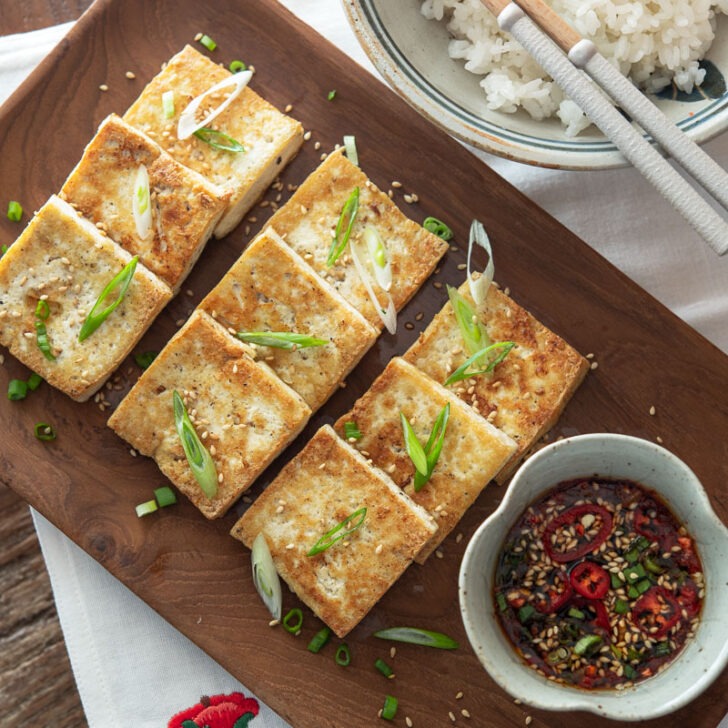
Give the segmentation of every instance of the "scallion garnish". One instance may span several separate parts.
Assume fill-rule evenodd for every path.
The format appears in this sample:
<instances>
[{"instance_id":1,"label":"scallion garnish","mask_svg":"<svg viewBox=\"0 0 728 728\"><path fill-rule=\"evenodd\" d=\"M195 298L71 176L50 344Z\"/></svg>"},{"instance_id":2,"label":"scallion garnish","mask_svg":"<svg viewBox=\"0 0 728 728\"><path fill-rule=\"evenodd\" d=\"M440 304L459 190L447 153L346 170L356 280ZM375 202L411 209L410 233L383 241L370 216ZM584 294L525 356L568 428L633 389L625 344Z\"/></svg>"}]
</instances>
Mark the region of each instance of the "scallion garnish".
<instances>
[{"instance_id":1,"label":"scallion garnish","mask_svg":"<svg viewBox=\"0 0 728 728\"><path fill-rule=\"evenodd\" d=\"M292 332L236 332L235 337L247 343L251 343L256 345L289 350L296 350L302 348L322 346L331 343L327 340Z\"/></svg>"},{"instance_id":2,"label":"scallion garnish","mask_svg":"<svg viewBox=\"0 0 728 728\"><path fill-rule=\"evenodd\" d=\"M56 358L51 349L50 343L47 332L45 322L48 318L50 314L50 308L47 300L38 300L35 311L36 343L47 360L54 361Z\"/></svg>"},{"instance_id":3,"label":"scallion garnish","mask_svg":"<svg viewBox=\"0 0 728 728\"><path fill-rule=\"evenodd\" d=\"M213 51L217 48L217 44L211 37L204 33L199 39L200 44L204 46L208 51Z\"/></svg>"},{"instance_id":4,"label":"scallion garnish","mask_svg":"<svg viewBox=\"0 0 728 728\"><path fill-rule=\"evenodd\" d=\"M441 649L455 649L459 647L458 643L447 635L438 632L412 627L395 627L388 628L375 632L373 636L383 639L431 647Z\"/></svg>"},{"instance_id":5,"label":"scallion garnish","mask_svg":"<svg viewBox=\"0 0 728 728\"><path fill-rule=\"evenodd\" d=\"M348 421L344 423L344 436L347 441L352 440L358 440L362 438L362 434L357 425L355 421Z\"/></svg>"},{"instance_id":6,"label":"scallion garnish","mask_svg":"<svg viewBox=\"0 0 728 728\"><path fill-rule=\"evenodd\" d=\"M301 608L292 608L285 616L282 621L282 624L285 630L290 633L296 635L300 633L303 623L303 614Z\"/></svg>"},{"instance_id":7,"label":"scallion garnish","mask_svg":"<svg viewBox=\"0 0 728 728\"><path fill-rule=\"evenodd\" d=\"M233 74L214 85L193 99L181 113L178 122L177 135L180 140L188 138L198 130L206 127L236 99L247 85L252 77L252 71L248 70ZM202 119L198 119L198 110L208 96L224 90L231 85L233 89L221 103L206 114Z\"/></svg>"},{"instance_id":8,"label":"scallion garnish","mask_svg":"<svg viewBox=\"0 0 728 728\"><path fill-rule=\"evenodd\" d=\"M482 224L478 221L474 220L471 225L469 237L469 241L467 259L467 278L471 294L477 306L482 305L485 300L489 286L492 282L494 275L494 266L492 250L489 238ZM472 251L475 244L483 248L488 253L488 262L485 270L481 276L476 280L473 278L471 270L471 261Z\"/></svg>"},{"instance_id":9,"label":"scallion garnish","mask_svg":"<svg viewBox=\"0 0 728 728\"><path fill-rule=\"evenodd\" d=\"M8 205L7 216L8 219L14 222L19 222L22 218L23 213L23 209L20 203L16 201L10 201Z\"/></svg>"},{"instance_id":10,"label":"scallion garnish","mask_svg":"<svg viewBox=\"0 0 728 728\"><path fill-rule=\"evenodd\" d=\"M363 523L365 519L367 511L367 507L362 507L351 513L343 520L321 537L311 549L307 552L307 556L314 556L328 549L335 543L349 535L358 529Z\"/></svg>"},{"instance_id":11,"label":"scallion garnish","mask_svg":"<svg viewBox=\"0 0 728 728\"><path fill-rule=\"evenodd\" d=\"M376 669L383 675L387 678L391 678L394 674L394 673L390 666L383 660L379 658L374 663Z\"/></svg>"},{"instance_id":12,"label":"scallion garnish","mask_svg":"<svg viewBox=\"0 0 728 728\"><path fill-rule=\"evenodd\" d=\"M335 662L339 665L345 667L349 665L351 661L351 656L349 648L345 642L339 645L335 654Z\"/></svg>"},{"instance_id":13,"label":"scallion garnish","mask_svg":"<svg viewBox=\"0 0 728 728\"><path fill-rule=\"evenodd\" d=\"M146 369L150 366L157 356L159 352L153 351L146 351L148 352L136 353L134 355L134 359L137 365L142 369Z\"/></svg>"},{"instance_id":14,"label":"scallion garnish","mask_svg":"<svg viewBox=\"0 0 728 728\"><path fill-rule=\"evenodd\" d=\"M50 314L50 308L48 302L45 300L38 300L36 307L35 314L36 318L38 318L44 321L47 320Z\"/></svg>"},{"instance_id":15,"label":"scallion garnish","mask_svg":"<svg viewBox=\"0 0 728 728\"><path fill-rule=\"evenodd\" d=\"M359 187L355 187L344 204L335 228L335 232L333 236L326 263L328 267L333 266L344 250L349 241L353 226L357 216L359 204Z\"/></svg>"},{"instance_id":16,"label":"scallion garnish","mask_svg":"<svg viewBox=\"0 0 728 728\"><path fill-rule=\"evenodd\" d=\"M34 391L39 387L43 380L39 374L32 372L29 377L27 381L27 386L29 390Z\"/></svg>"},{"instance_id":17,"label":"scallion garnish","mask_svg":"<svg viewBox=\"0 0 728 728\"><path fill-rule=\"evenodd\" d=\"M99 327L121 303L127 291L135 272L139 256L134 256L110 282L103 290L85 320L80 330L78 339L81 343L99 328ZM102 308L105 301L118 287L119 291L116 299L106 307Z\"/></svg>"},{"instance_id":18,"label":"scallion garnish","mask_svg":"<svg viewBox=\"0 0 728 728\"><path fill-rule=\"evenodd\" d=\"M328 101L333 101L337 93L335 89L328 91L327 98Z\"/></svg>"},{"instance_id":19,"label":"scallion garnish","mask_svg":"<svg viewBox=\"0 0 728 728\"><path fill-rule=\"evenodd\" d=\"M324 627L316 633L309 643L307 647L308 650L313 653L317 653L326 645L330 638L331 634L331 629L327 627Z\"/></svg>"},{"instance_id":20,"label":"scallion garnish","mask_svg":"<svg viewBox=\"0 0 728 728\"><path fill-rule=\"evenodd\" d=\"M37 423L34 428L35 437L39 440L44 441L51 441L56 439L56 432L52 425L45 423Z\"/></svg>"},{"instance_id":21,"label":"scallion garnish","mask_svg":"<svg viewBox=\"0 0 728 728\"><path fill-rule=\"evenodd\" d=\"M247 65L243 61L237 60L233 60L229 65L229 70L233 73L238 73L247 69Z\"/></svg>"},{"instance_id":22,"label":"scallion garnish","mask_svg":"<svg viewBox=\"0 0 728 728\"><path fill-rule=\"evenodd\" d=\"M282 611L282 595L280 581L264 534L260 532L253 543L251 556L253 580L255 588L274 619L280 620Z\"/></svg>"},{"instance_id":23,"label":"scallion garnish","mask_svg":"<svg viewBox=\"0 0 728 728\"><path fill-rule=\"evenodd\" d=\"M480 352L492 343L484 325L480 320L476 312L456 288L447 285L447 292L467 351L471 356Z\"/></svg>"},{"instance_id":24,"label":"scallion garnish","mask_svg":"<svg viewBox=\"0 0 728 728\"><path fill-rule=\"evenodd\" d=\"M245 148L241 143L224 133L207 127L203 127L194 132L194 136L216 149L237 153L245 152Z\"/></svg>"},{"instance_id":25,"label":"scallion garnish","mask_svg":"<svg viewBox=\"0 0 728 728\"><path fill-rule=\"evenodd\" d=\"M414 489L418 493L431 477L441 453L450 412L450 405L448 402L440 412L434 423L427 442L423 448L411 425L404 414L400 413L401 421L407 453L415 466Z\"/></svg>"},{"instance_id":26,"label":"scallion garnish","mask_svg":"<svg viewBox=\"0 0 728 728\"><path fill-rule=\"evenodd\" d=\"M146 240L151 232L153 223L152 214L151 198L149 178L145 164L140 164L137 170L134 184L132 200L132 211L137 233L141 240Z\"/></svg>"},{"instance_id":27,"label":"scallion garnish","mask_svg":"<svg viewBox=\"0 0 728 728\"><path fill-rule=\"evenodd\" d=\"M594 634L588 634L578 640L574 646L573 650L575 654L580 656L593 654L601 645L603 641L601 636Z\"/></svg>"},{"instance_id":28,"label":"scallion garnish","mask_svg":"<svg viewBox=\"0 0 728 728\"><path fill-rule=\"evenodd\" d=\"M392 720L395 718L398 708L398 700L394 697L386 694L384 704L381 711L381 718L387 720Z\"/></svg>"},{"instance_id":29,"label":"scallion garnish","mask_svg":"<svg viewBox=\"0 0 728 728\"><path fill-rule=\"evenodd\" d=\"M142 517L148 515L157 511L158 507L156 500L150 500L136 505L135 509L137 517L141 518Z\"/></svg>"},{"instance_id":30,"label":"scallion garnish","mask_svg":"<svg viewBox=\"0 0 728 728\"><path fill-rule=\"evenodd\" d=\"M191 470L203 493L210 499L216 496L218 488L218 478L215 464L210 454L199 438L190 419L182 398L176 390L173 390L173 405L175 424L178 435Z\"/></svg>"},{"instance_id":31,"label":"scallion garnish","mask_svg":"<svg viewBox=\"0 0 728 728\"><path fill-rule=\"evenodd\" d=\"M369 274L362 263L358 251L358 246L355 241L351 241L350 247L351 257L358 275L363 285L378 316L390 334L395 334L397 326L397 315L393 300L388 291L384 290L382 291L387 300L386 308L382 307L376 294L375 294Z\"/></svg>"},{"instance_id":32,"label":"scallion garnish","mask_svg":"<svg viewBox=\"0 0 728 728\"><path fill-rule=\"evenodd\" d=\"M0 259L8 250L8 246L7 244L4 244L0 245Z\"/></svg>"},{"instance_id":33,"label":"scallion garnish","mask_svg":"<svg viewBox=\"0 0 728 728\"><path fill-rule=\"evenodd\" d=\"M25 381L17 379L11 379L8 384L7 396L10 401L18 401L24 399L27 395L28 389L28 385Z\"/></svg>"},{"instance_id":34,"label":"scallion garnish","mask_svg":"<svg viewBox=\"0 0 728 728\"><path fill-rule=\"evenodd\" d=\"M508 354L515 347L515 342L509 341L503 341L488 345L470 357L451 374L444 382L444 386L448 386L454 383L483 374L490 373ZM475 362L483 360L484 357L488 364L483 368L469 371L469 367L473 366ZM498 352L496 356L492 358L489 356Z\"/></svg>"},{"instance_id":35,"label":"scallion garnish","mask_svg":"<svg viewBox=\"0 0 728 728\"><path fill-rule=\"evenodd\" d=\"M169 90L162 93L162 106L165 119L170 119L174 117L175 111L175 100L174 91Z\"/></svg>"},{"instance_id":36,"label":"scallion garnish","mask_svg":"<svg viewBox=\"0 0 728 728\"><path fill-rule=\"evenodd\" d=\"M154 490L155 499L160 508L168 507L177 503L177 499L174 491L168 486L163 486Z\"/></svg>"},{"instance_id":37,"label":"scallion garnish","mask_svg":"<svg viewBox=\"0 0 728 728\"><path fill-rule=\"evenodd\" d=\"M364 228L363 235L364 244L366 244L369 260L374 271L376 281L381 288L386 291L390 290L392 283L392 271L388 251L377 230L372 225L368 225Z\"/></svg>"},{"instance_id":38,"label":"scallion garnish","mask_svg":"<svg viewBox=\"0 0 728 728\"><path fill-rule=\"evenodd\" d=\"M358 154L354 135L344 135L343 139L345 152L347 157L352 164L359 166Z\"/></svg>"},{"instance_id":39,"label":"scallion garnish","mask_svg":"<svg viewBox=\"0 0 728 728\"><path fill-rule=\"evenodd\" d=\"M422 224L425 229L437 236L446 241L450 240L453 236L453 232L450 227L440 220L434 217L430 216L425 218Z\"/></svg>"}]
</instances>

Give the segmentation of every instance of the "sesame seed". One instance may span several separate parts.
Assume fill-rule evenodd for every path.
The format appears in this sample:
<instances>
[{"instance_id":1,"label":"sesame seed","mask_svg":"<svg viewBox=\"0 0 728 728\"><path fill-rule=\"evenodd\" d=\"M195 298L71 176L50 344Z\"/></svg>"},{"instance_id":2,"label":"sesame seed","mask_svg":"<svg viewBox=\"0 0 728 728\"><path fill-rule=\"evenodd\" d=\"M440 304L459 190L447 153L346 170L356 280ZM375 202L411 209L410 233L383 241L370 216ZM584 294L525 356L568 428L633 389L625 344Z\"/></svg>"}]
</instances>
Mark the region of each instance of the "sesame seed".
<instances>
[{"instance_id":1,"label":"sesame seed","mask_svg":"<svg viewBox=\"0 0 728 728\"><path fill-rule=\"evenodd\" d=\"M311 131L306 131L303 136L303 139L306 141L310 140L310 139L312 135Z\"/></svg>"},{"instance_id":2,"label":"sesame seed","mask_svg":"<svg viewBox=\"0 0 728 728\"><path fill-rule=\"evenodd\" d=\"M453 712L449 710L448 715L450 719L454 724L456 722L456 718Z\"/></svg>"},{"instance_id":3,"label":"sesame seed","mask_svg":"<svg viewBox=\"0 0 728 728\"><path fill-rule=\"evenodd\" d=\"M107 84L101 84L99 87L99 89L103 92L109 91L108 90L109 88Z\"/></svg>"},{"instance_id":4,"label":"sesame seed","mask_svg":"<svg viewBox=\"0 0 728 728\"><path fill-rule=\"evenodd\" d=\"M280 620L276 619L274 619L270 621L269 624L270 627L274 627L280 624Z\"/></svg>"},{"instance_id":5,"label":"sesame seed","mask_svg":"<svg viewBox=\"0 0 728 728\"><path fill-rule=\"evenodd\" d=\"M280 505L278 507L277 505L276 512L278 514L282 514L284 510L284 506Z\"/></svg>"},{"instance_id":6,"label":"sesame seed","mask_svg":"<svg viewBox=\"0 0 728 728\"><path fill-rule=\"evenodd\" d=\"M435 551L435 556L439 559L443 559L444 557L444 553L439 549Z\"/></svg>"},{"instance_id":7,"label":"sesame seed","mask_svg":"<svg viewBox=\"0 0 728 728\"><path fill-rule=\"evenodd\" d=\"M460 270L464 270L467 268L467 264L463 263L461 263L457 265L457 269Z\"/></svg>"},{"instance_id":8,"label":"sesame seed","mask_svg":"<svg viewBox=\"0 0 728 728\"><path fill-rule=\"evenodd\" d=\"M464 697L464 693L462 691L458 691L455 696L455 699L458 700L462 699Z\"/></svg>"},{"instance_id":9,"label":"sesame seed","mask_svg":"<svg viewBox=\"0 0 728 728\"><path fill-rule=\"evenodd\" d=\"M442 282L439 281L435 281L433 284L434 287L439 290L440 288L441 290L443 286Z\"/></svg>"},{"instance_id":10,"label":"sesame seed","mask_svg":"<svg viewBox=\"0 0 728 728\"><path fill-rule=\"evenodd\" d=\"M410 717L406 715L405 719L405 723L408 728L412 728L413 727L413 723Z\"/></svg>"},{"instance_id":11,"label":"sesame seed","mask_svg":"<svg viewBox=\"0 0 728 728\"><path fill-rule=\"evenodd\" d=\"M391 648L390 646L390 658L392 659L395 657L396 653L396 647L392 646Z\"/></svg>"},{"instance_id":12,"label":"sesame seed","mask_svg":"<svg viewBox=\"0 0 728 728\"><path fill-rule=\"evenodd\" d=\"M322 144L318 141L316 141L314 145L314 149L317 151L320 149L321 145Z\"/></svg>"},{"instance_id":13,"label":"sesame seed","mask_svg":"<svg viewBox=\"0 0 728 728\"><path fill-rule=\"evenodd\" d=\"M406 322L404 325L406 330L412 330L415 328L413 323L409 322Z\"/></svg>"},{"instance_id":14,"label":"sesame seed","mask_svg":"<svg viewBox=\"0 0 728 728\"><path fill-rule=\"evenodd\" d=\"M318 466L318 469L322 470L325 469L327 463L323 462Z\"/></svg>"},{"instance_id":15,"label":"sesame seed","mask_svg":"<svg viewBox=\"0 0 728 728\"><path fill-rule=\"evenodd\" d=\"M654 405L650 407L649 412L650 416L654 416L656 413L656 409Z\"/></svg>"},{"instance_id":16,"label":"sesame seed","mask_svg":"<svg viewBox=\"0 0 728 728\"><path fill-rule=\"evenodd\" d=\"M127 71L125 74L126 78L132 80L136 78L136 75L131 71Z\"/></svg>"},{"instance_id":17,"label":"sesame seed","mask_svg":"<svg viewBox=\"0 0 728 728\"><path fill-rule=\"evenodd\" d=\"M285 548L287 549L285 550L292 550L295 548L295 544L293 543L288 543Z\"/></svg>"},{"instance_id":18,"label":"sesame seed","mask_svg":"<svg viewBox=\"0 0 728 728\"><path fill-rule=\"evenodd\" d=\"M375 549L375 553L378 555L381 554L383 549L383 546L380 542Z\"/></svg>"},{"instance_id":19,"label":"sesame seed","mask_svg":"<svg viewBox=\"0 0 728 728\"><path fill-rule=\"evenodd\" d=\"M593 361L590 366L591 371L592 370L596 370L598 367L598 363L597 361Z\"/></svg>"},{"instance_id":20,"label":"sesame seed","mask_svg":"<svg viewBox=\"0 0 728 728\"><path fill-rule=\"evenodd\" d=\"M221 471L218 475L218 483L222 484L224 479L224 475Z\"/></svg>"},{"instance_id":21,"label":"sesame seed","mask_svg":"<svg viewBox=\"0 0 728 728\"><path fill-rule=\"evenodd\" d=\"M471 716L470 712L466 709L462 709L461 712L462 716L466 718L470 718Z\"/></svg>"},{"instance_id":22,"label":"sesame seed","mask_svg":"<svg viewBox=\"0 0 728 728\"><path fill-rule=\"evenodd\" d=\"M529 715L528 717L527 715L524 722L526 726L530 725L533 719L532 716Z\"/></svg>"},{"instance_id":23,"label":"sesame seed","mask_svg":"<svg viewBox=\"0 0 728 728\"><path fill-rule=\"evenodd\" d=\"M284 111L286 113L290 113L293 109L293 105L289 103L285 106Z\"/></svg>"}]
</instances>

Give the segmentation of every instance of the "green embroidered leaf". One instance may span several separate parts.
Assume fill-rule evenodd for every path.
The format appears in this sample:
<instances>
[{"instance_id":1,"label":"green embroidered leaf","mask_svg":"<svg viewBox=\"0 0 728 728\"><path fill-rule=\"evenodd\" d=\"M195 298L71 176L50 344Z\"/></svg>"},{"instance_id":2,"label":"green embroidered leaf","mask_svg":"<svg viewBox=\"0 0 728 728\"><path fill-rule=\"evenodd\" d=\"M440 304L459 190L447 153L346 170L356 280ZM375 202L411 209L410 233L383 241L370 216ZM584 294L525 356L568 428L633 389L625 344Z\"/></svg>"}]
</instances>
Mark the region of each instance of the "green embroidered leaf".
<instances>
[{"instance_id":1,"label":"green embroidered leaf","mask_svg":"<svg viewBox=\"0 0 728 728\"><path fill-rule=\"evenodd\" d=\"M237 720L234 724L232 728L248 728L249 722L256 716L251 712L247 712L239 718Z\"/></svg>"}]
</instances>

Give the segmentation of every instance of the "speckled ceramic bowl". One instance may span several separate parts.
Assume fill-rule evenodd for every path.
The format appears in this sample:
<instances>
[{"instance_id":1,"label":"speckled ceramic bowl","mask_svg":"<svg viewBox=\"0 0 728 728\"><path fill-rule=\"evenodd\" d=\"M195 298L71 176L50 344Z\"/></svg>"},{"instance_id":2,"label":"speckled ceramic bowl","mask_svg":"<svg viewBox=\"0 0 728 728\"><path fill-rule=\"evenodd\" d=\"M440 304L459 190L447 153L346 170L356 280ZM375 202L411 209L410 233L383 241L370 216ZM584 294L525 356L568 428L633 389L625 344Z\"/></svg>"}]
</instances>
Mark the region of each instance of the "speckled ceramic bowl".
<instances>
[{"instance_id":1,"label":"speckled ceramic bowl","mask_svg":"<svg viewBox=\"0 0 728 728\"><path fill-rule=\"evenodd\" d=\"M420 12L421 0L342 0L351 24L362 46L378 70L401 96L424 116L451 134L481 149L518 161L541 166L569 169L590 169L619 167L628 164L620 152L593 125L575 138L567 138L558 119L535 121L525 112L510 114L489 110L478 77L465 70L463 62L450 59L447 52L449 34L444 24L425 19ZM651 97L664 112L698 143L704 142L728 128L728 95L724 78L728 70L728 18L721 15L717 36L707 57L709 76L703 84L703 91L670 99L667 92L659 98Z\"/></svg>"},{"instance_id":2,"label":"speckled ceramic bowl","mask_svg":"<svg viewBox=\"0 0 728 728\"><path fill-rule=\"evenodd\" d=\"M534 707L562 711L584 710L622 721L646 720L670 713L694 699L716 679L728 662L728 620L724 617L728 596L728 531L712 510L704 490L693 472L679 459L663 448L646 440L616 434L592 434L565 439L547 446L529 459L516 474L500 507L480 526L466 549L459 577L460 605L465 628L474 651L492 678L513 696ZM695 636L673 662L656 676L625 690L583 690L557 684L544 678L520 659L498 624L492 592L497 556L506 534L526 507L561 481L593 475L634 480L659 493L695 539L703 565L706 582L706 592L700 624Z\"/></svg>"}]
</instances>

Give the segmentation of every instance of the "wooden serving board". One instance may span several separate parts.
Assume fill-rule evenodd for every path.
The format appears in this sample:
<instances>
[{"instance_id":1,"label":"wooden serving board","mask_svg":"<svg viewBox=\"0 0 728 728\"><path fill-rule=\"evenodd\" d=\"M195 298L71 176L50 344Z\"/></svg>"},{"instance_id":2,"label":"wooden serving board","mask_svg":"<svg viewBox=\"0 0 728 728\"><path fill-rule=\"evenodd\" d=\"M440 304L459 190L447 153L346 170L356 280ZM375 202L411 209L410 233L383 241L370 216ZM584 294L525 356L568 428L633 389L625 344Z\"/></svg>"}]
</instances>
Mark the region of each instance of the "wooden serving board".
<instances>
[{"instance_id":1,"label":"wooden serving board","mask_svg":"<svg viewBox=\"0 0 728 728\"><path fill-rule=\"evenodd\" d=\"M432 127L382 85L274 1L98 0L62 43L2 109L0 116L0 174L5 192L31 212L58 190L101 120L111 111L122 113L163 63L202 30L219 43L213 57L227 63L237 57L255 65L254 88L281 109L288 104L313 136L283 175L284 183L300 183L320 162L315 140L328 150L346 134L355 134L363 169L385 191L397 179L396 202L417 221L432 214L450 223L462 249L473 217L483 221L494 245L499 283L510 288L515 299L584 353L593 352L598 363L568 407L551 437L608 430L656 439L689 463L703 482L720 517L728 520L728 388L728 358L716 349L449 137ZM416 726L450 725L450 710L463 725L462 708L470 712L472 725L519 726L530 713L538 726L609 725L609 721L582 714L546 713L519 706L488 677L469 648L459 616L456 576L467 539L497 504L505 491L491 484L457 529L465 539L447 538L443 558L410 568L347 640L354 655L349 669L334 664L332 647L315 656L305 646L320 624L306 609L303 634L297 638L268 626L268 616L251 583L249 552L227 534L238 513L209 523L187 502L138 520L133 508L165 480L151 460L131 457L128 447L105 426L107 416L92 402L77 404L45 384L24 401L0 404L0 478L163 616L298 728L371 727L387 692L400 698L399 726L408 715ZM342 414L395 354L402 353L445 301L444 284L463 281L463 250L448 252L441 268L402 313L397 337L384 336L301 436L257 484L253 496L320 425ZM184 288L193 292L173 299L141 343L139 350L160 349L195 305L239 255L249 239L242 226L223 241L211 241ZM724 673L709 690L684 710L644 725L714 728L728 708L728 673ZM390 661L388 645L370 636L377 628L414 624L446 632L461 642L454 653L402 645ZM131 360L121 367L106 397L117 403L140 372ZM4 351L6 363L0 370L0 392L12 377L27 377L27 371ZM37 421L51 421L59 432L56 442L40 443L32 434ZM378 656L389 660L397 673L394 681L387 681L371 667ZM2 217L0 243L12 243L21 228ZM263 225L271 207L255 208L251 236ZM403 192L420 196L417 204L404 203ZM299 604L287 594L283 610Z\"/></svg>"}]
</instances>

